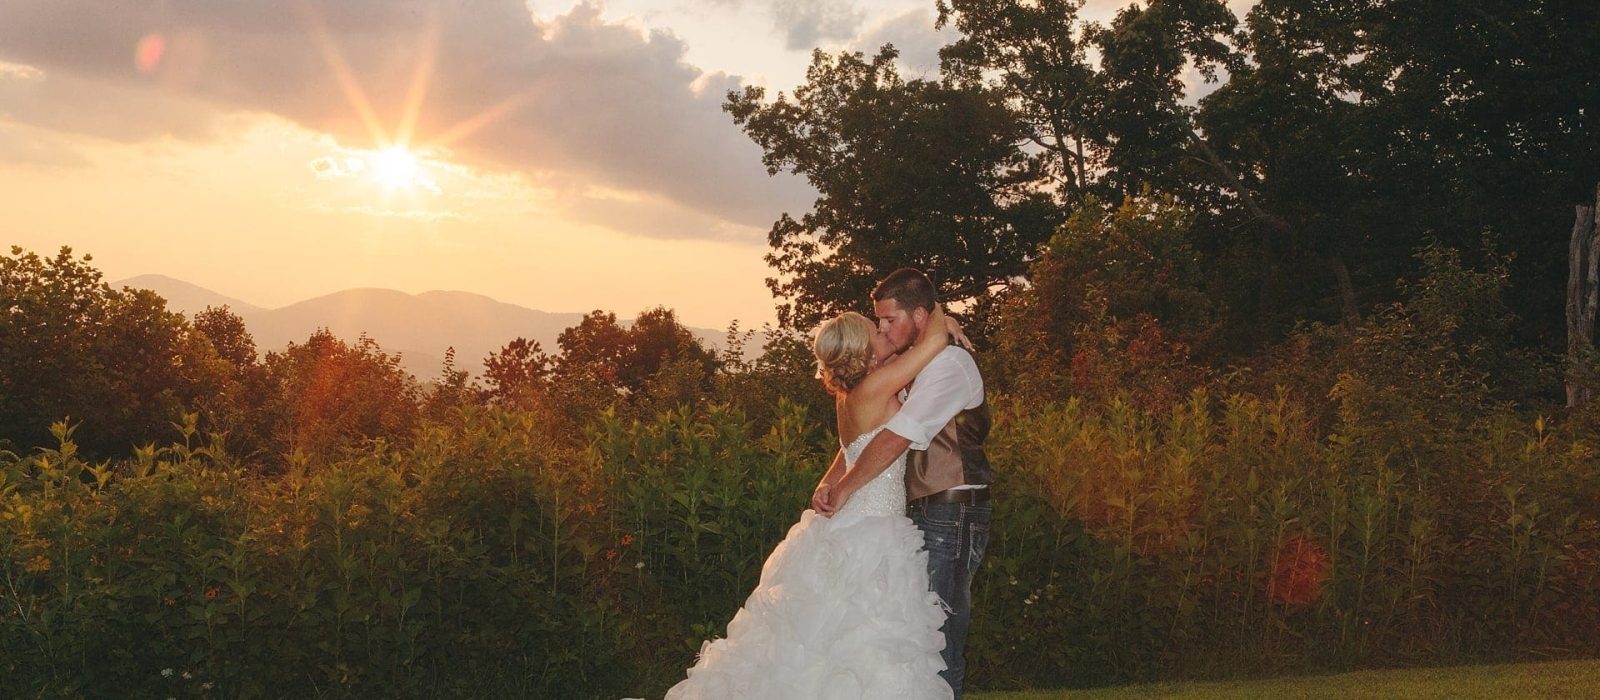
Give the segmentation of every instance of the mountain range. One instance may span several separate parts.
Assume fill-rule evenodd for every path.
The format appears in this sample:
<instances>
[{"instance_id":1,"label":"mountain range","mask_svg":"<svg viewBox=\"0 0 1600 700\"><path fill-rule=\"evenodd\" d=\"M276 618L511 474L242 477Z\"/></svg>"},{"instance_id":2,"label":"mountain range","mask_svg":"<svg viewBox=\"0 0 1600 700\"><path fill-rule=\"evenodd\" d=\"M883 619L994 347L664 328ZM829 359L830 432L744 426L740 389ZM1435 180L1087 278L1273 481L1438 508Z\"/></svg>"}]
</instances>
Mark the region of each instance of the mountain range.
<instances>
[{"instance_id":1,"label":"mountain range","mask_svg":"<svg viewBox=\"0 0 1600 700\"><path fill-rule=\"evenodd\" d=\"M272 309L251 304L178 279L154 274L133 277L112 283L115 288L129 287L149 289L166 299L168 309L191 316L207 307L226 306L243 320L261 353L285 347L290 342L302 343L321 327L350 343L364 334L376 341L384 351L401 355L401 366L424 382L439 375L447 348L454 347L457 367L481 376L483 359L519 336L539 343L548 354L557 353L556 339L562 331L579 323L585 314L548 312L502 302L483 295L457 291L430 291L415 295L390 289L362 288L345 290ZM715 348L723 338L724 330L689 328L702 341Z\"/></svg>"}]
</instances>

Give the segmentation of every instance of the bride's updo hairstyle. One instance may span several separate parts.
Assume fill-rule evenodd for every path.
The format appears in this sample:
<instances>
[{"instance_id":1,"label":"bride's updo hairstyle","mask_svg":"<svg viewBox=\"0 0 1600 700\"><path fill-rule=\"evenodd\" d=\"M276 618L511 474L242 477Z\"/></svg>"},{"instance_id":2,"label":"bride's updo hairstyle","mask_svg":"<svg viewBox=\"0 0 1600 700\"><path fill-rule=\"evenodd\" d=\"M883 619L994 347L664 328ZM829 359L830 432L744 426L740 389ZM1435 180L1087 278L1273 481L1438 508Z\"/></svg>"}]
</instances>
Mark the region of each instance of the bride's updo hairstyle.
<instances>
[{"instance_id":1,"label":"bride's updo hairstyle","mask_svg":"<svg viewBox=\"0 0 1600 700\"><path fill-rule=\"evenodd\" d=\"M870 339L875 330L873 322L857 312L845 312L822 324L817 330L813 345L820 377L828 391L837 395L848 392L866 376L871 356L870 349Z\"/></svg>"}]
</instances>

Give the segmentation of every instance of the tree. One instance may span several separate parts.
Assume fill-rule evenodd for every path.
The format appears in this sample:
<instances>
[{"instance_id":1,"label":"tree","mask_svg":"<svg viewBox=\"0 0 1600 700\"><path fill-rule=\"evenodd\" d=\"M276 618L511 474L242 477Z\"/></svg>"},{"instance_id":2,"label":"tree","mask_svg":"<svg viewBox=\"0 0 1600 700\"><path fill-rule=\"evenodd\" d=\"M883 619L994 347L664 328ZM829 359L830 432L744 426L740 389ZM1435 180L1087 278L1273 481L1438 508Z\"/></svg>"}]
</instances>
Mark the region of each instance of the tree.
<instances>
[{"instance_id":1,"label":"tree","mask_svg":"<svg viewBox=\"0 0 1600 700\"><path fill-rule=\"evenodd\" d=\"M242 318L226 307L208 307L191 320L197 335L207 343L224 367L220 372L224 379L212 390L197 398L195 406L203 421L203 427L210 432L225 435L229 449L239 454L252 455L270 447L271 426L261 410L261 397L270 395L270 383L266 369L259 360L255 343Z\"/></svg>"},{"instance_id":2,"label":"tree","mask_svg":"<svg viewBox=\"0 0 1600 700\"><path fill-rule=\"evenodd\" d=\"M953 25L963 34L959 40L941 50L945 75L966 85L992 83L1020 118L1026 140L1037 150L1038 173L1047 178L1064 203L1090 192L1097 173L1102 170L1109 140L1099 113L1105 100L1105 86L1088 57L1089 44L1078 16L1084 0L1046 0L1028 4L995 0L939 0L937 27Z\"/></svg>"},{"instance_id":3,"label":"tree","mask_svg":"<svg viewBox=\"0 0 1600 700\"><path fill-rule=\"evenodd\" d=\"M564 330L557 339L563 353L556 358L553 372L560 380L571 381L587 377L600 382L625 395L639 395L662 368L674 360L689 360L707 377L715 368L715 357L699 343L691 331L679 324L674 312L662 306L641 313L627 329L619 324L613 312L592 311L576 326Z\"/></svg>"},{"instance_id":4,"label":"tree","mask_svg":"<svg viewBox=\"0 0 1600 700\"><path fill-rule=\"evenodd\" d=\"M635 394L646 389L669 364L678 363L685 365L677 370L680 375L686 375L692 388L708 388L707 382L716 368L715 356L702 345L692 332L678 322L675 312L664 307L657 307L639 314L627 331L627 348L618 375L619 384Z\"/></svg>"},{"instance_id":5,"label":"tree","mask_svg":"<svg viewBox=\"0 0 1600 700\"><path fill-rule=\"evenodd\" d=\"M379 438L405 442L420 418L419 388L415 379L399 367L399 356L385 353L375 341L363 335L353 345L341 340L326 329L319 329L302 344L290 343L284 350L269 352L264 361L272 390L265 409L271 421L275 448L283 455L315 460L331 456L341 447L363 439Z\"/></svg>"},{"instance_id":6,"label":"tree","mask_svg":"<svg viewBox=\"0 0 1600 700\"><path fill-rule=\"evenodd\" d=\"M607 408L623 407L644 412L694 402L709 389L716 366L715 356L703 346L669 309L658 307L641 313L627 328L619 324L614 313L594 310L575 326L564 330L557 339L562 352L554 360L550 375L550 392L573 424L580 424Z\"/></svg>"},{"instance_id":7,"label":"tree","mask_svg":"<svg viewBox=\"0 0 1600 700\"><path fill-rule=\"evenodd\" d=\"M494 403L510 406L526 406L534 404L548 390L547 383L551 370L551 361L538 342L518 337L484 360L485 371L486 395Z\"/></svg>"},{"instance_id":8,"label":"tree","mask_svg":"<svg viewBox=\"0 0 1600 700\"><path fill-rule=\"evenodd\" d=\"M764 162L772 174L784 169L805 177L819 194L811 210L797 219L783 213L770 230L768 262L778 273L767 285L780 300L779 322L787 328L808 330L823 319L846 309L866 310L869 291L879 277L901 266L927 270L947 303L982 298L1025 270L1027 261L1058 219L1058 210L1036 186L1039 177L1019 145L1027 135L998 92L979 85L901 79L895 68L896 50L887 45L869 61L862 53L814 53L806 84L769 102L759 86L729 93L725 108L765 153Z\"/></svg>"},{"instance_id":9,"label":"tree","mask_svg":"<svg viewBox=\"0 0 1600 700\"><path fill-rule=\"evenodd\" d=\"M1110 207L1093 198L1087 199L1044 247L1030 269L1030 284L1011 289L1000 316L999 344L989 359L995 386L1009 393L1061 398L1074 394L1132 392L1141 406L1165 407L1180 399L1202 378L1189 362L1190 348L1214 351L1222 308L1208 288L1210 280L1204 259L1191 242L1195 214L1170 195L1146 195L1125 199L1119 207Z\"/></svg>"},{"instance_id":10,"label":"tree","mask_svg":"<svg viewBox=\"0 0 1600 700\"><path fill-rule=\"evenodd\" d=\"M446 350L439 376L429 382L423 402L423 412L431 420L444 420L454 410L479 403L485 393L470 376L469 372L458 367L455 360L456 353L454 347L450 346Z\"/></svg>"},{"instance_id":11,"label":"tree","mask_svg":"<svg viewBox=\"0 0 1600 700\"><path fill-rule=\"evenodd\" d=\"M1561 343L1562 310L1547 301L1565 284L1565 233L1571 229L1573 206L1589 200L1600 177L1600 137L1595 114L1600 105L1600 7L1593 3L1547 0L1518 3L1427 3L1410 0L1264 0L1251 10L1238 43L1251 59L1234 67L1229 82L1203 102L1200 121L1220 156L1259 196L1262 206L1286 222L1270 249L1263 240L1264 262L1296 271L1296 285L1277 288L1301 317L1353 316L1357 307L1396 296L1393 280L1422 274L1407 254L1432 239L1462 250L1474 250L1483 230L1492 229L1516 256L1510 299L1541 312L1526 315L1525 335L1554 347Z\"/></svg>"},{"instance_id":12,"label":"tree","mask_svg":"<svg viewBox=\"0 0 1600 700\"><path fill-rule=\"evenodd\" d=\"M83 426L75 439L87 455L104 456L121 453L138 444L166 439L184 409L217 387L225 374L208 344L196 334L181 315L167 310L163 299L149 290L110 288L85 254L80 261L67 246L51 259L12 246L9 257L0 257L0 397L0 436L23 448L50 444L49 425L64 418Z\"/></svg>"},{"instance_id":13,"label":"tree","mask_svg":"<svg viewBox=\"0 0 1600 700\"><path fill-rule=\"evenodd\" d=\"M627 352L628 340L627 331L618 323L615 313L593 310L576 325L563 330L556 341L561 351L554 364L554 372L567 382L587 378L615 388L618 384L621 363Z\"/></svg>"},{"instance_id":14,"label":"tree","mask_svg":"<svg viewBox=\"0 0 1600 700\"><path fill-rule=\"evenodd\" d=\"M1048 187L1066 207L1089 194L1115 199L1138 193L1146 184L1172 193L1197 184L1191 162L1205 162L1186 153L1197 141L1192 122L1192 109L1184 104L1183 73L1192 66L1208 79L1216 79L1218 68L1235 64L1238 59L1225 40L1238 22L1221 0L1155 0L1122 8L1108 27L1079 19L1084 0L1043 0L1026 4L1003 0L939 0L937 25L954 25L964 36L940 51L946 76L963 84L987 84L1002 94L1021 120L1040 172L1049 178ZM1099 53L1099 61L1089 60L1090 49Z\"/></svg>"},{"instance_id":15,"label":"tree","mask_svg":"<svg viewBox=\"0 0 1600 700\"><path fill-rule=\"evenodd\" d=\"M1104 105L1098 116L1110 145L1106 150L1103 180L1110 192L1131 197L1147 186L1172 194L1189 194L1207 184L1207 142L1194 131L1194 109L1185 104L1184 71L1192 65L1207 79L1216 79L1218 68L1239 63L1225 40L1238 21L1221 0L1153 0L1142 6L1132 3L1119 12L1109 27L1089 27L1084 34L1101 52L1099 79L1103 86ZM1238 184L1225 176L1219 183L1232 190Z\"/></svg>"},{"instance_id":16,"label":"tree","mask_svg":"<svg viewBox=\"0 0 1600 700\"><path fill-rule=\"evenodd\" d=\"M811 348L811 339L793 330L766 326L762 335L762 343L759 354L747 360L723 362L715 378L717 402L737 407L749 418L753 434L763 434L788 413L787 404L798 405L811 420L828 421L833 414L833 398L826 392L816 374L816 361Z\"/></svg>"},{"instance_id":17,"label":"tree","mask_svg":"<svg viewBox=\"0 0 1600 700\"><path fill-rule=\"evenodd\" d=\"M225 305L221 307L207 306L204 310L196 314L191 322L192 326L209 341L218 356L232 363L237 368L249 367L257 363L257 350L254 340L241 317L231 311L230 307Z\"/></svg>"}]
</instances>

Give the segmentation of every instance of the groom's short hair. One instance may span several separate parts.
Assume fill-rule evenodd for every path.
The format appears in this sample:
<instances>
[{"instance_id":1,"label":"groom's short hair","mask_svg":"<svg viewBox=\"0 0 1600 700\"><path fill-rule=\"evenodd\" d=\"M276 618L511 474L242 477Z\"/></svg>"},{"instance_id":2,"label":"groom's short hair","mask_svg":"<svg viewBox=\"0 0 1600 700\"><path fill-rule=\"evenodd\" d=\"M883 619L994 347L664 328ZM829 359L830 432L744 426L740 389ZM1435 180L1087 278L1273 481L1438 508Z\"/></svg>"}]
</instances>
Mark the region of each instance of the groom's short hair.
<instances>
[{"instance_id":1,"label":"groom's short hair","mask_svg":"<svg viewBox=\"0 0 1600 700\"><path fill-rule=\"evenodd\" d=\"M909 311L919 307L931 313L937 300L937 295L933 285L929 279L922 271L911 268L901 268L891 273L882 279L873 291L871 296L874 301L894 300L903 310Z\"/></svg>"}]
</instances>

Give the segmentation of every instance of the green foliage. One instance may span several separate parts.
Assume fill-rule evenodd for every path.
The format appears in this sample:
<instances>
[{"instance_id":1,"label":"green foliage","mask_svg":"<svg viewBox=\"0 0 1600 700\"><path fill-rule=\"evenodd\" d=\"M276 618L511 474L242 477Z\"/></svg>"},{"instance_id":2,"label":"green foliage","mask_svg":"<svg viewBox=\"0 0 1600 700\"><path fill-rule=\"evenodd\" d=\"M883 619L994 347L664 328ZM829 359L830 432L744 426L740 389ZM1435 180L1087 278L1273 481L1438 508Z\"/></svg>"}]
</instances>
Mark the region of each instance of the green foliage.
<instances>
[{"instance_id":1,"label":"green foliage","mask_svg":"<svg viewBox=\"0 0 1600 700\"><path fill-rule=\"evenodd\" d=\"M538 342L517 337L484 360L484 379L487 386L486 399L503 406L524 407L537 404L547 391L546 383L551 369L551 361Z\"/></svg>"},{"instance_id":2,"label":"green foliage","mask_svg":"<svg viewBox=\"0 0 1600 700\"><path fill-rule=\"evenodd\" d=\"M1145 185L1192 187L1207 179L1186 169L1185 147L1192 137L1192 108L1183 105L1183 71L1192 66L1209 79L1215 77L1217 67L1237 62L1225 41L1237 22L1225 4L1217 0L1157 0L1122 8L1107 26L1081 20L1082 0L1045 0L1028 4L999 0L940 0L938 23L960 29L961 39L941 50L945 75L964 84L993 84L1013 106L1025 128L1036 169L1068 204L1088 195L1118 196L1135 194ZM1097 61L1088 60L1091 49L1100 55Z\"/></svg>"},{"instance_id":3,"label":"green foliage","mask_svg":"<svg viewBox=\"0 0 1600 700\"><path fill-rule=\"evenodd\" d=\"M66 246L51 259L12 246L9 256L0 257L0 435L22 447L48 443L51 423L67 418L89 425L80 438L83 449L93 455L121 454L159 433L197 398L217 391L226 378L226 369L205 339L192 332L182 316L166 310L164 300L147 290L112 290L85 255L80 261Z\"/></svg>"},{"instance_id":4,"label":"green foliage","mask_svg":"<svg viewBox=\"0 0 1600 700\"><path fill-rule=\"evenodd\" d=\"M991 361L991 385L1007 393L1062 399L1073 394L1107 399L1121 390L1138 396L1145 405L1164 409L1178 402L1204 375L1190 358L1191 348L1216 349L1220 306L1207 292L1207 272L1192 242L1193 212L1171 197L1146 193L1112 207L1088 197L1046 244L1029 268L1031 284L1015 286L1005 297L1000 309L996 351Z\"/></svg>"},{"instance_id":5,"label":"green foliage","mask_svg":"<svg viewBox=\"0 0 1600 700\"><path fill-rule=\"evenodd\" d=\"M611 417L596 426L591 450L607 494L606 557L625 608L634 612L632 638L621 644L646 660L644 686L633 693L657 697L681 677L706 639L725 635L725 626L758 580L763 561L808 504L810 492L837 446L803 410L785 405L765 435L750 435L748 422L740 412L712 405L701 412L681 410L660 414L651 421L626 423Z\"/></svg>"},{"instance_id":6,"label":"green foliage","mask_svg":"<svg viewBox=\"0 0 1600 700\"><path fill-rule=\"evenodd\" d=\"M481 403L486 392L471 378L467 370L459 368L456 364L454 346L447 348L441 367L440 375L428 383L422 403L423 413L430 419L437 421L446 417L450 412Z\"/></svg>"},{"instance_id":7,"label":"green foliage","mask_svg":"<svg viewBox=\"0 0 1600 700\"><path fill-rule=\"evenodd\" d=\"M1202 101L1197 120L1222 161L1229 163L1262 212L1229 217L1241 231L1254 230L1265 276L1282 276L1262 290L1294 319L1330 320L1340 303L1331 269L1348 266L1350 296L1359 296L1361 306L1394 300L1391 280L1417 272L1405 267L1406 255L1432 238L1465 250L1486 226L1500 233L1517 258L1512 300L1527 312L1517 330L1524 339L1547 338L1560 331L1565 258L1573 204L1591 201L1600 173L1595 102L1600 11L1594 4L1561 0L1467 6L1390 0L1265 0L1252 6L1236 44L1251 60L1230 68L1229 80ZM1279 225L1256 226L1266 213Z\"/></svg>"},{"instance_id":8,"label":"green foliage","mask_svg":"<svg viewBox=\"0 0 1600 700\"><path fill-rule=\"evenodd\" d=\"M632 415L652 415L657 411L674 409L679 403L694 403L710 387L717 360L677 318L672 310L660 307L642 312L627 328L618 323L615 313L593 311L577 325L562 332L558 340L562 353L554 359L545 395L568 416L573 425L583 425L608 408ZM543 376L539 371L523 370L532 377ZM528 360L540 367L537 353ZM538 387L538 380L529 380L522 383Z\"/></svg>"},{"instance_id":9,"label":"green foliage","mask_svg":"<svg viewBox=\"0 0 1600 700\"><path fill-rule=\"evenodd\" d=\"M834 402L817 377L816 359L811 349L810 338L788 329L766 327L760 354L748 360L742 354L754 331L740 335L736 326L730 330L724 356L720 360L714 393L717 401L736 408L749 418L755 431L763 433L780 421L792 405L799 407L815 420L826 420L833 410Z\"/></svg>"},{"instance_id":10,"label":"green foliage","mask_svg":"<svg viewBox=\"0 0 1600 700\"><path fill-rule=\"evenodd\" d=\"M597 549L581 525L600 519L593 482L578 451L548 440L549 431L529 414L463 411L456 422L424 430L408 450L378 445L331 468L264 479L242 470L215 445L190 448L192 421L180 443L114 466L83 463L64 425L59 448L5 464L0 513L1 645L8 650L0 690L6 695L305 697L433 697L441 695L511 695L537 697L614 697L624 691L615 647L622 615L597 587Z\"/></svg>"},{"instance_id":11,"label":"green foliage","mask_svg":"<svg viewBox=\"0 0 1600 700\"><path fill-rule=\"evenodd\" d=\"M1593 442L1503 413L1443 451L1400 457L1396 448L1354 428L1322 438L1300 406L1282 394L1269 401L1237 394L1219 401L1199 392L1165 416L1134 409L1126 402L1012 407L998 423L991 454L1007 478L984 571L978 577L975 625L969 655L975 685L998 688L1323 669L1405 662L1508 658L1537 649L1575 655L1595 652L1588 630L1600 617L1600 604L1581 591L1595 582L1592 564L1600 549L1593 499L1600 484Z\"/></svg>"},{"instance_id":12,"label":"green foliage","mask_svg":"<svg viewBox=\"0 0 1600 700\"><path fill-rule=\"evenodd\" d=\"M55 426L56 447L24 457L0 452L0 648L0 694L162 697L211 693L239 697L502 695L581 698L658 693L682 676L702 641L718 635L757 580L761 563L796 518L836 443L823 416L782 401L764 429L736 408L712 405L666 411L646 420L605 416L579 441L556 413L461 406L418 430L405 446L372 441L317 469L262 476L198 432L193 414L176 424L180 441L112 464L85 462L66 424ZM969 651L974 685L996 688L1462 660L1593 653L1600 554L1600 435L1582 425L1522 419L1491 401L1475 420L1420 450L1414 437L1438 429L1424 415L1347 412L1329 433L1292 394L1215 396L1201 390L1159 413L1125 397L1055 403L999 399L990 455L1002 477L993 539L976 584L977 614Z\"/></svg>"},{"instance_id":13,"label":"green foliage","mask_svg":"<svg viewBox=\"0 0 1600 700\"><path fill-rule=\"evenodd\" d=\"M243 469L217 444L195 447L194 417L181 427L183 442L111 466L83 462L65 424L55 427L60 446L23 459L0 454L0 643L6 650L0 693L147 697L219 695L238 697L431 697L438 696L613 697L671 683L704 638L719 631L753 585L764 557L799 513L828 454L815 423L799 409L785 408L770 432L751 436L738 412L714 407L702 412L675 411L647 423L603 420L587 450L573 446L540 414L467 408L421 431L406 449L377 443L324 469L265 478Z\"/></svg>"},{"instance_id":14,"label":"green foliage","mask_svg":"<svg viewBox=\"0 0 1600 700\"><path fill-rule=\"evenodd\" d=\"M1491 401L1512 399L1527 406L1542 393L1551 393L1554 376L1549 363L1536 354L1514 346L1507 332L1516 319L1504 303L1509 260L1492 254L1487 269L1480 271L1465 268L1456 250L1432 244L1417 253L1425 272L1417 282L1400 284L1407 300L1384 307L1354 331L1335 366L1345 367L1331 391L1347 424L1406 430L1410 434L1395 434L1390 443L1412 445L1417 441L1447 442L1489 411Z\"/></svg>"},{"instance_id":15,"label":"green foliage","mask_svg":"<svg viewBox=\"0 0 1600 700\"><path fill-rule=\"evenodd\" d=\"M287 456L290 462L326 460L342 447L363 439L406 440L420 419L420 388L414 378L399 367L399 356L384 352L375 340L362 335L355 344L347 343L321 328L302 344L291 343L282 351L269 352L263 363L271 393L258 399L271 428L273 454Z\"/></svg>"},{"instance_id":16,"label":"green foliage","mask_svg":"<svg viewBox=\"0 0 1600 700\"><path fill-rule=\"evenodd\" d=\"M261 410L261 397L273 395L272 378L257 356L256 346L242 319L225 306L220 308L209 307L194 316L191 325L195 334L210 344L221 364L218 373L222 377L211 390L196 397L190 407L200 415L203 427L209 432L224 436L233 452L249 455L268 453L273 449L272 425L266 412Z\"/></svg>"}]
</instances>

